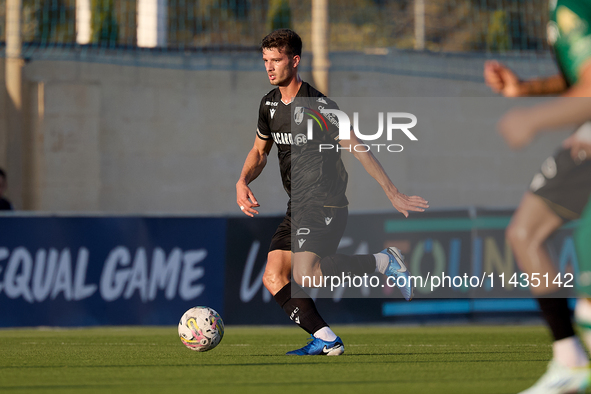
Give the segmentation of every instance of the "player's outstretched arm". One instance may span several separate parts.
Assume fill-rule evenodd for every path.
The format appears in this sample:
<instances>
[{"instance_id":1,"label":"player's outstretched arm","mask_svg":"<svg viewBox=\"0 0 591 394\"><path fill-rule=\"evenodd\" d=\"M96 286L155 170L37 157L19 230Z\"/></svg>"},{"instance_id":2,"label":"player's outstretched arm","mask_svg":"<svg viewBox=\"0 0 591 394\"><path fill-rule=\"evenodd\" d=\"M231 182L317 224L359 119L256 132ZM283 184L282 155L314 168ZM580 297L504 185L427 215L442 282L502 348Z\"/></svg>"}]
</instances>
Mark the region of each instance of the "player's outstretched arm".
<instances>
[{"instance_id":1,"label":"player's outstretched arm","mask_svg":"<svg viewBox=\"0 0 591 394\"><path fill-rule=\"evenodd\" d=\"M255 142L246 159L239 179L236 185L236 189L237 203L242 211L248 216L252 217L259 212L255 208L260 206L255 197L252 191L248 185L260 175L266 164L268 154L272 148L273 140L266 141L255 136Z\"/></svg>"},{"instance_id":2,"label":"player's outstretched arm","mask_svg":"<svg viewBox=\"0 0 591 394\"><path fill-rule=\"evenodd\" d=\"M499 131L510 147L514 149L519 149L529 144L537 134L543 131L559 130L566 126L578 125L590 119L591 103L591 63L581 70L578 82L563 92L562 98L550 101L528 108L517 108L510 111L502 118L498 125Z\"/></svg>"},{"instance_id":3,"label":"player's outstretched arm","mask_svg":"<svg viewBox=\"0 0 591 394\"><path fill-rule=\"evenodd\" d=\"M361 162L365 169L381 186L394 207L406 217L409 215L409 211L422 212L429 207L428 201L418 196L408 196L402 193L397 189L388 176L379 162L370 151L364 152L358 152L352 150L355 157ZM343 147L347 149L351 146L357 145L362 143L353 133L350 140L342 140L338 143Z\"/></svg>"},{"instance_id":4,"label":"player's outstretched arm","mask_svg":"<svg viewBox=\"0 0 591 394\"><path fill-rule=\"evenodd\" d=\"M493 92L500 94L506 97L519 97L562 94L567 88L566 80L560 73L549 77L533 79L524 81L520 80L512 70L501 63L493 60L485 62L484 69L484 77L486 85L490 87Z\"/></svg>"},{"instance_id":5,"label":"player's outstretched arm","mask_svg":"<svg viewBox=\"0 0 591 394\"><path fill-rule=\"evenodd\" d=\"M486 61L484 67L484 78L486 85L490 87L495 93L501 94L506 97L519 97L558 94L562 93L568 88L564 77L560 74L545 78L521 81L513 71L498 61ZM508 145L513 149L520 149L529 144L545 124L539 116L531 113L531 109L517 108L508 112L501 120L498 124L498 129Z\"/></svg>"}]
</instances>

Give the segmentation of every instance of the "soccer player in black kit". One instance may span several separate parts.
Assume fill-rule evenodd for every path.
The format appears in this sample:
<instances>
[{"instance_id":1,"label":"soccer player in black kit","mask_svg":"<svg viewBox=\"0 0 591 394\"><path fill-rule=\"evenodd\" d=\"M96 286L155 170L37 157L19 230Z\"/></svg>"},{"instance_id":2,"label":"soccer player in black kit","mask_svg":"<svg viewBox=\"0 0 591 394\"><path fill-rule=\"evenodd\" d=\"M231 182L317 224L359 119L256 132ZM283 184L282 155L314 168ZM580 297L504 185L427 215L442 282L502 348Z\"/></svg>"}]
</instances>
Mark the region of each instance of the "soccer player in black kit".
<instances>
[{"instance_id":1,"label":"soccer player in black kit","mask_svg":"<svg viewBox=\"0 0 591 394\"><path fill-rule=\"evenodd\" d=\"M304 134L292 133L292 115L296 124L302 123L304 107L290 108L294 100L302 101L319 116L320 109L337 109L336 104L301 79L298 72L302 49L302 39L291 29L279 29L264 38L261 45L263 58L270 83L277 87L263 97L260 104L258 125L254 145L247 156L239 179L236 185L238 206L250 218L259 213L256 209L259 205L249 185L261 172L266 164L267 156L275 142L277 147L283 185L290 198L286 215L272 239L262 282L289 317L313 337L305 347L286 353L290 355L341 355L344 351L343 342L329 327L319 314L313 301L299 285L312 285L303 282L303 277L314 278L319 284L324 276L361 275L379 272L395 279L403 275L406 279L410 274L398 249L391 247L375 254L348 256L335 254L346 225L348 212L346 195L347 174L338 151L318 153L318 142L338 142L345 150L361 142L353 133L350 140L339 140L337 123L327 115L321 119L325 126L314 135L316 145L306 139ZM417 196L409 197L399 192L371 152L356 152L350 150L374 179L380 184L394 207L407 217L409 211L424 211L428 206L427 201ZM407 285L399 288L406 300L412 299L413 289L409 280L405 280ZM292 270L295 283L291 284Z\"/></svg>"}]
</instances>

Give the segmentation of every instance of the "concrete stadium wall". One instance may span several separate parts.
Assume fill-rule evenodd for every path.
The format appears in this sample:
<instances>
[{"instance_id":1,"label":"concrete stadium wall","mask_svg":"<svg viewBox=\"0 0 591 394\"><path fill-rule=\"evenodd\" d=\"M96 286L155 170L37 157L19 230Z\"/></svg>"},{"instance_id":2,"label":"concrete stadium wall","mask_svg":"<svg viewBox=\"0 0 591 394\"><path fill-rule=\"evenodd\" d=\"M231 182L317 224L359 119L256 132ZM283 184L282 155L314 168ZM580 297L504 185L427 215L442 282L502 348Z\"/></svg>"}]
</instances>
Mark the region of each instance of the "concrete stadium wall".
<instances>
[{"instance_id":1,"label":"concrete stadium wall","mask_svg":"<svg viewBox=\"0 0 591 394\"><path fill-rule=\"evenodd\" d=\"M206 58L204 65L193 69L158 68L76 61L31 61L25 67L25 86L29 99L28 124L35 136L34 152L39 179L35 209L50 212L73 211L218 215L239 213L235 200L235 186L244 160L254 140L260 98L271 89L258 53L199 55ZM426 144L397 157L386 168L394 182L403 193L422 195L436 208L472 205L501 207L516 206L534 172L565 135L546 135L523 153L510 152L493 130L478 131L479 125L472 125L451 135L431 135ZM480 78L483 59L407 53L368 57L361 54L333 54L330 84L332 97L492 97ZM350 175L349 195L352 211L384 210L391 208L379 186L348 153L343 153ZM287 198L281 187L275 147L266 169L252 186L265 214L284 212ZM534 70L552 71L552 60L546 59L537 64L514 62L523 75ZM0 165L6 165L6 137L5 123L0 113ZM308 59L304 64L303 79L311 82ZM0 105L5 106L4 95L0 95Z\"/></svg>"}]
</instances>

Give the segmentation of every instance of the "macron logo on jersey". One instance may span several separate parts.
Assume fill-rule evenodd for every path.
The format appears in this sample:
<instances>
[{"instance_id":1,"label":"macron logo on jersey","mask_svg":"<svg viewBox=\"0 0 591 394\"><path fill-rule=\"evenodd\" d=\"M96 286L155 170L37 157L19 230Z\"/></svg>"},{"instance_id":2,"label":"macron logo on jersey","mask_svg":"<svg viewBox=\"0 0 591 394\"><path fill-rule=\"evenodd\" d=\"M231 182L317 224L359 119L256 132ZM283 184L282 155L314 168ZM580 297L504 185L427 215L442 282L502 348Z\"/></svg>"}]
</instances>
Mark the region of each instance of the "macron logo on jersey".
<instances>
[{"instance_id":1,"label":"macron logo on jersey","mask_svg":"<svg viewBox=\"0 0 591 394\"><path fill-rule=\"evenodd\" d=\"M275 108L271 108L270 111L270 116L272 120L276 111L276 109Z\"/></svg>"}]
</instances>

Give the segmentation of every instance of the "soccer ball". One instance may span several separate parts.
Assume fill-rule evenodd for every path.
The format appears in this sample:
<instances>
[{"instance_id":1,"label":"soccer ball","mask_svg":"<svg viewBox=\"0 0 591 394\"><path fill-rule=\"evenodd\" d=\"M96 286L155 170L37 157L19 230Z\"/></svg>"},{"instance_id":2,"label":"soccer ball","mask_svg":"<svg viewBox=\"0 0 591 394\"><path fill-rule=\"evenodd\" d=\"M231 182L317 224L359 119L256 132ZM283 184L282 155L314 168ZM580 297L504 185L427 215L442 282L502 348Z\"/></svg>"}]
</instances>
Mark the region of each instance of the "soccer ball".
<instances>
[{"instance_id":1,"label":"soccer ball","mask_svg":"<svg viewBox=\"0 0 591 394\"><path fill-rule=\"evenodd\" d=\"M178 327L178 331L180 339L189 349L201 352L207 351L213 349L221 342L224 332L224 324L219 314L211 308L202 306L198 306L190 309L185 312L181 318Z\"/></svg>"}]
</instances>

